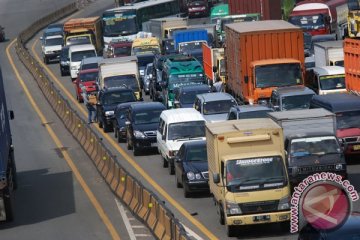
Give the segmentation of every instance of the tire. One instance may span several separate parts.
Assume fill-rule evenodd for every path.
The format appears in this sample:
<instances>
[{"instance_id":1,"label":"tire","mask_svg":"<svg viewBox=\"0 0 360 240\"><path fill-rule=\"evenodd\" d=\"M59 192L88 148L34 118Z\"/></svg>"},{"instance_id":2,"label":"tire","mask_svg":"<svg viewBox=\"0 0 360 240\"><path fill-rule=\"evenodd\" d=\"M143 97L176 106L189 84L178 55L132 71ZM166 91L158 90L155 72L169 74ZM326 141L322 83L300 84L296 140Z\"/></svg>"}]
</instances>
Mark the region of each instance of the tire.
<instances>
[{"instance_id":1,"label":"tire","mask_svg":"<svg viewBox=\"0 0 360 240\"><path fill-rule=\"evenodd\" d=\"M282 232L287 233L290 231L290 222L286 221L284 222L280 222L279 224Z\"/></svg>"},{"instance_id":2,"label":"tire","mask_svg":"<svg viewBox=\"0 0 360 240\"><path fill-rule=\"evenodd\" d=\"M223 208L220 203L218 203L219 213L219 223L222 225L226 224L225 223L225 218Z\"/></svg>"},{"instance_id":3,"label":"tire","mask_svg":"<svg viewBox=\"0 0 360 240\"><path fill-rule=\"evenodd\" d=\"M65 72L64 71L60 69L61 76L65 76Z\"/></svg>"},{"instance_id":4,"label":"tire","mask_svg":"<svg viewBox=\"0 0 360 240\"><path fill-rule=\"evenodd\" d=\"M138 156L139 155L140 149L134 145L133 148L133 152L134 156Z\"/></svg>"},{"instance_id":5,"label":"tire","mask_svg":"<svg viewBox=\"0 0 360 240\"><path fill-rule=\"evenodd\" d=\"M8 188L7 188L3 191L5 191L4 201L4 205L6 217L6 222L10 222L13 221L14 217L13 215L12 198L12 194Z\"/></svg>"},{"instance_id":6,"label":"tire","mask_svg":"<svg viewBox=\"0 0 360 240\"><path fill-rule=\"evenodd\" d=\"M49 60L45 55L44 57L44 62L46 65L49 64Z\"/></svg>"},{"instance_id":7,"label":"tire","mask_svg":"<svg viewBox=\"0 0 360 240\"><path fill-rule=\"evenodd\" d=\"M117 142L120 143L122 142L122 140L120 136L120 133L118 131L117 138Z\"/></svg>"},{"instance_id":8,"label":"tire","mask_svg":"<svg viewBox=\"0 0 360 240\"><path fill-rule=\"evenodd\" d=\"M14 152L11 152L11 164L12 174L13 190L16 190L18 188L18 184L17 175L16 166L14 158Z\"/></svg>"},{"instance_id":9,"label":"tire","mask_svg":"<svg viewBox=\"0 0 360 240\"><path fill-rule=\"evenodd\" d=\"M184 179L182 185L183 183L183 193L185 198L189 198L191 195L191 193L188 189L188 188L184 182Z\"/></svg>"},{"instance_id":10,"label":"tire","mask_svg":"<svg viewBox=\"0 0 360 240\"><path fill-rule=\"evenodd\" d=\"M226 225L226 232L228 237L235 237L237 234L237 227L232 225Z\"/></svg>"},{"instance_id":11,"label":"tire","mask_svg":"<svg viewBox=\"0 0 360 240\"><path fill-rule=\"evenodd\" d=\"M110 131L109 129L109 125L105 123L103 123L103 132L106 133Z\"/></svg>"},{"instance_id":12,"label":"tire","mask_svg":"<svg viewBox=\"0 0 360 240\"><path fill-rule=\"evenodd\" d=\"M175 174L173 163L172 165L170 161L169 160L168 166L168 170L170 175L174 175L174 172Z\"/></svg>"},{"instance_id":13,"label":"tire","mask_svg":"<svg viewBox=\"0 0 360 240\"><path fill-rule=\"evenodd\" d=\"M163 162L163 168L168 168L169 166L168 161L163 157L162 156Z\"/></svg>"},{"instance_id":14,"label":"tire","mask_svg":"<svg viewBox=\"0 0 360 240\"><path fill-rule=\"evenodd\" d=\"M117 138L118 134L117 127L115 127L114 130L114 138Z\"/></svg>"},{"instance_id":15,"label":"tire","mask_svg":"<svg viewBox=\"0 0 360 240\"><path fill-rule=\"evenodd\" d=\"M181 184L178 180L178 177L175 170L175 177L176 183L176 187L179 188L183 187L182 182Z\"/></svg>"},{"instance_id":16,"label":"tire","mask_svg":"<svg viewBox=\"0 0 360 240\"><path fill-rule=\"evenodd\" d=\"M130 145L130 141L127 137L126 141L127 143L127 148L128 150L132 150L133 146Z\"/></svg>"},{"instance_id":17,"label":"tire","mask_svg":"<svg viewBox=\"0 0 360 240\"><path fill-rule=\"evenodd\" d=\"M99 128L103 128L103 125L102 118L98 118L99 122L98 120L98 124Z\"/></svg>"}]
</instances>

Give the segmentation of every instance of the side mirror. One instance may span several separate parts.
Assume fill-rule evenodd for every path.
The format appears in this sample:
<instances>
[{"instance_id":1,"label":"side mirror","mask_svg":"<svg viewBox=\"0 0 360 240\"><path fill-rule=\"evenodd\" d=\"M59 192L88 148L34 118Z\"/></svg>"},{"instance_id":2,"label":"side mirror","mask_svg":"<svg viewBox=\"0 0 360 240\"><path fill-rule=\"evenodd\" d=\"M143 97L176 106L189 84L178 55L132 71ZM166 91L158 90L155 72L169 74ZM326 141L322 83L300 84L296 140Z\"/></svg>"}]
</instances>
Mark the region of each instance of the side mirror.
<instances>
[{"instance_id":1,"label":"side mirror","mask_svg":"<svg viewBox=\"0 0 360 240\"><path fill-rule=\"evenodd\" d=\"M131 122L129 121L125 121L125 125L127 125L127 126L131 124Z\"/></svg>"},{"instance_id":2,"label":"side mirror","mask_svg":"<svg viewBox=\"0 0 360 240\"><path fill-rule=\"evenodd\" d=\"M10 120L13 120L15 118L14 113L14 111L10 110L9 113Z\"/></svg>"},{"instance_id":3,"label":"side mirror","mask_svg":"<svg viewBox=\"0 0 360 240\"><path fill-rule=\"evenodd\" d=\"M214 173L213 176L213 182L216 184L220 183L220 175L218 173Z\"/></svg>"},{"instance_id":4,"label":"side mirror","mask_svg":"<svg viewBox=\"0 0 360 240\"><path fill-rule=\"evenodd\" d=\"M249 79L249 77L248 76L244 76L244 82L247 83L248 83Z\"/></svg>"},{"instance_id":5,"label":"side mirror","mask_svg":"<svg viewBox=\"0 0 360 240\"><path fill-rule=\"evenodd\" d=\"M218 70L217 66L213 66L212 72L213 71L215 74Z\"/></svg>"}]
</instances>

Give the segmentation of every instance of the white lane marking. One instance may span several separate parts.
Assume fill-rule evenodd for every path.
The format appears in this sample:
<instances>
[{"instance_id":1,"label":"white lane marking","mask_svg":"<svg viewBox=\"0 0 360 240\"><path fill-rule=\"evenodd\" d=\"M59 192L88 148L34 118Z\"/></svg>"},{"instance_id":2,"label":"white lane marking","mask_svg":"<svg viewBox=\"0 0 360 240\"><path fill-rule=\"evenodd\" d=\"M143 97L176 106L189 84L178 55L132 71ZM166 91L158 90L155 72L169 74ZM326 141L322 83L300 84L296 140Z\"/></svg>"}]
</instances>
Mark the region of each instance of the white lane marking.
<instances>
[{"instance_id":1,"label":"white lane marking","mask_svg":"<svg viewBox=\"0 0 360 240\"><path fill-rule=\"evenodd\" d=\"M135 234L136 237L152 237L152 235L148 234Z\"/></svg>"},{"instance_id":2,"label":"white lane marking","mask_svg":"<svg viewBox=\"0 0 360 240\"><path fill-rule=\"evenodd\" d=\"M141 228L145 228L145 226L139 225L133 225L132 227L133 229L138 228L138 229Z\"/></svg>"},{"instance_id":3,"label":"white lane marking","mask_svg":"<svg viewBox=\"0 0 360 240\"><path fill-rule=\"evenodd\" d=\"M182 223L181 223L188 234L188 235L193 237L197 240L205 240L189 228L187 227Z\"/></svg>"},{"instance_id":4,"label":"white lane marking","mask_svg":"<svg viewBox=\"0 0 360 240\"><path fill-rule=\"evenodd\" d=\"M131 240L136 240L136 236L133 231L132 227L129 220L127 216L124 208L118 200L118 199L115 198L115 201L121 215L126 228L128 232L129 236Z\"/></svg>"}]
</instances>

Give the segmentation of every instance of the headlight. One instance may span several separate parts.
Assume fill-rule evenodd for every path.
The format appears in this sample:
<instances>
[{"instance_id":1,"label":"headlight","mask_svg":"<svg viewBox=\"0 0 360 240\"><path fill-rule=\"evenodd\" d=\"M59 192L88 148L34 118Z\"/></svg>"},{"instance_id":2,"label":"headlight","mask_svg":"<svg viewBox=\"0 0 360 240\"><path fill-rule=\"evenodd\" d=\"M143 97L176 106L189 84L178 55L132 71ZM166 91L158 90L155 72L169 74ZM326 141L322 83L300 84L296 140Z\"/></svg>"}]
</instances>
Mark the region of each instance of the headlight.
<instances>
[{"instance_id":1,"label":"headlight","mask_svg":"<svg viewBox=\"0 0 360 240\"><path fill-rule=\"evenodd\" d=\"M77 70L77 66L71 66L71 70Z\"/></svg>"},{"instance_id":2,"label":"headlight","mask_svg":"<svg viewBox=\"0 0 360 240\"><path fill-rule=\"evenodd\" d=\"M137 138L145 138L146 136L140 131L135 130L134 132L134 136Z\"/></svg>"},{"instance_id":3,"label":"headlight","mask_svg":"<svg viewBox=\"0 0 360 240\"><path fill-rule=\"evenodd\" d=\"M280 200L278 206L278 210L286 210L290 209L290 207L289 203L290 199L289 196L287 196L281 199Z\"/></svg>"},{"instance_id":4,"label":"headlight","mask_svg":"<svg viewBox=\"0 0 360 240\"><path fill-rule=\"evenodd\" d=\"M342 170L343 169L343 165L341 164L336 164L335 169L338 170Z\"/></svg>"},{"instance_id":5,"label":"headlight","mask_svg":"<svg viewBox=\"0 0 360 240\"><path fill-rule=\"evenodd\" d=\"M105 114L105 116L110 116L114 115L114 111L106 111Z\"/></svg>"},{"instance_id":6,"label":"headlight","mask_svg":"<svg viewBox=\"0 0 360 240\"><path fill-rule=\"evenodd\" d=\"M235 215L242 214L241 210L238 204L237 203L227 202L226 203L226 209L227 215Z\"/></svg>"},{"instance_id":7,"label":"headlight","mask_svg":"<svg viewBox=\"0 0 360 240\"><path fill-rule=\"evenodd\" d=\"M200 173L196 173L195 176L196 179L199 180L201 179L201 174Z\"/></svg>"},{"instance_id":8,"label":"headlight","mask_svg":"<svg viewBox=\"0 0 360 240\"><path fill-rule=\"evenodd\" d=\"M195 179L195 174L192 172L188 172L187 175L188 180L190 180L190 181Z\"/></svg>"}]
</instances>

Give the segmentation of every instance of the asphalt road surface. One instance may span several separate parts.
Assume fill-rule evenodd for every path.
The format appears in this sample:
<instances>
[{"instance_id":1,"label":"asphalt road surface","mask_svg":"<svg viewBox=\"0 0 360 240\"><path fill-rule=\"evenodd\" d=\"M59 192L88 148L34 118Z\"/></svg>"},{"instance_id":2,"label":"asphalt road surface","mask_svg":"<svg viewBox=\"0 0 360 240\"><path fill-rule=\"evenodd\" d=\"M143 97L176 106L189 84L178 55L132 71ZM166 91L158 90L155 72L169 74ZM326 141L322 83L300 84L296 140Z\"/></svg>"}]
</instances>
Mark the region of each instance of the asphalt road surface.
<instances>
[{"instance_id":1,"label":"asphalt road surface","mask_svg":"<svg viewBox=\"0 0 360 240\"><path fill-rule=\"evenodd\" d=\"M220 225L218 216L212 200L210 196L206 194L199 194L191 198L184 198L182 189L176 188L175 177L169 175L167 169L162 168L162 162L160 156L155 152L147 152L140 156L134 157L131 151L127 151L124 143L117 143L112 133L104 133L95 124L91 126L102 135L104 143L110 148L112 152L123 165L146 186L158 194L168 207L173 210L176 217L189 229L189 233L196 239L228 239L226 236L225 227ZM261 225L240 228L237 239L297 239L297 235L282 231L278 225L273 224ZM43 67L48 73L48 74L64 95L85 120L86 112L83 104L76 103L74 86L71 82L70 77L61 77L59 71L59 67L58 63L53 63ZM354 164L348 167L349 179L356 189L360 189L360 167ZM39 35L29 42L28 47L34 56L41 60L39 39ZM204 23L208 19L191 19L192 24ZM67 147L73 150L74 154L79 153L81 150L73 149L73 145L69 142ZM99 9L105 6L99 1L90 7L98 6ZM354 210L360 210L359 202L355 202L354 206ZM19 136L24 136L25 132L21 131ZM38 134L32 134L36 136L37 141L39 138ZM83 16L89 16L85 11ZM46 113L51 115L51 109ZM147 97L145 100L150 101Z\"/></svg>"}]
</instances>

